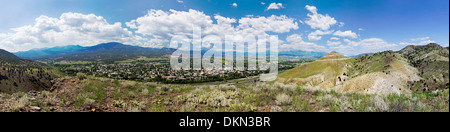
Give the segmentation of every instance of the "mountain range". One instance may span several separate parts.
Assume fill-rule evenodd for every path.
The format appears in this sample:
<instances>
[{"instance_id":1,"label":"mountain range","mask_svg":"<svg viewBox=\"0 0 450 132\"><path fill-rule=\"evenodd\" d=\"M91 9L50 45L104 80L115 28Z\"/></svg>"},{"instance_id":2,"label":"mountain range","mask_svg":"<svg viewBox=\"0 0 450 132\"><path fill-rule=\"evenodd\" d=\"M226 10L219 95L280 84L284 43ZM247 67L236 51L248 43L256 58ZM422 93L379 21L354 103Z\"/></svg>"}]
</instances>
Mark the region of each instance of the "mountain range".
<instances>
[{"instance_id":1,"label":"mountain range","mask_svg":"<svg viewBox=\"0 0 450 132\"><path fill-rule=\"evenodd\" d=\"M74 52L87 49L87 47L85 47L77 45L69 45L67 46L58 47L39 49L35 49L27 51L24 51L13 53L17 56L23 59L32 59L32 60L36 59L40 59L48 57L50 57L53 55L62 55L68 53Z\"/></svg>"},{"instance_id":2,"label":"mountain range","mask_svg":"<svg viewBox=\"0 0 450 132\"><path fill-rule=\"evenodd\" d=\"M13 53L17 56L23 59L39 60L44 61L57 61L66 60L89 61L117 61L130 59L137 58L141 56L149 57L159 57L173 53L176 49L164 48L160 49L154 48L148 48L121 44L121 43L112 42L110 43L105 43L94 46L89 47L85 47L77 45L72 45L60 47L47 48L39 49L35 49L27 51L24 51ZM279 52L279 56L283 56L303 58L312 59L317 59L327 54L328 53L322 52L315 52L296 50L286 51ZM202 54L208 51L206 50L202 50Z\"/></svg>"},{"instance_id":3,"label":"mountain range","mask_svg":"<svg viewBox=\"0 0 450 132\"><path fill-rule=\"evenodd\" d=\"M326 55L328 53L324 52L318 52L308 51L296 50L292 50L290 51L283 51L279 52L279 56L297 57L301 58L310 59L317 59L322 57Z\"/></svg>"},{"instance_id":4,"label":"mountain range","mask_svg":"<svg viewBox=\"0 0 450 132\"><path fill-rule=\"evenodd\" d=\"M61 60L70 61L92 61L111 62L137 58L142 56L151 58L152 57L159 57L170 54L175 51L174 49L164 48L160 49L154 48L148 48L136 46L127 45L114 42L109 43L104 43L89 47L75 46L56 47L52 48L32 50L23 52L19 52L15 53L18 57L26 59L30 59L44 61L63 61Z\"/></svg>"}]
</instances>

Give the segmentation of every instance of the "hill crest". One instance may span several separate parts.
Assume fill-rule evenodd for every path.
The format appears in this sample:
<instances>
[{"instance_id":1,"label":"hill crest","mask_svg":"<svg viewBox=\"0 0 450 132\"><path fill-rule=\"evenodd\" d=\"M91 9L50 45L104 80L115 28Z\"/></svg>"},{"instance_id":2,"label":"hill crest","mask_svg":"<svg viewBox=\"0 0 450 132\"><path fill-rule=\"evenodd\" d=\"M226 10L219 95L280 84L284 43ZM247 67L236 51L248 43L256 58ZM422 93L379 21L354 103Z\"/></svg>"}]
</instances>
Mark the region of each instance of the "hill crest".
<instances>
[{"instance_id":1,"label":"hill crest","mask_svg":"<svg viewBox=\"0 0 450 132\"><path fill-rule=\"evenodd\" d=\"M13 54L5 50L1 49L0 50L0 61L3 61L9 63L18 64L22 63L22 60L20 58Z\"/></svg>"},{"instance_id":2,"label":"hill crest","mask_svg":"<svg viewBox=\"0 0 450 132\"><path fill-rule=\"evenodd\" d=\"M349 57L347 57L335 51L333 51L329 53L322 57L323 58L317 59L321 61L330 60L342 60L349 59Z\"/></svg>"}]
</instances>

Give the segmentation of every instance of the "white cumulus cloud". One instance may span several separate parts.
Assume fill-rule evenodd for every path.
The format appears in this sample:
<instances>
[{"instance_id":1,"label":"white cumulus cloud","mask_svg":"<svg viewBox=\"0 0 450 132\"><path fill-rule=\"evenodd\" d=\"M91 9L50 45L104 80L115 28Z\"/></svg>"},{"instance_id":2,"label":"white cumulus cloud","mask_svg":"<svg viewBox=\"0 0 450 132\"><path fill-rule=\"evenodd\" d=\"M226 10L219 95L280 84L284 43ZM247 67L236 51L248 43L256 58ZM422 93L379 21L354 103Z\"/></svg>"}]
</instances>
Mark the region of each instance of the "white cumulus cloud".
<instances>
[{"instance_id":1,"label":"white cumulus cloud","mask_svg":"<svg viewBox=\"0 0 450 132\"><path fill-rule=\"evenodd\" d=\"M283 4L281 3L271 3L267 8L267 10L275 10L279 9L284 8Z\"/></svg>"},{"instance_id":2,"label":"white cumulus cloud","mask_svg":"<svg viewBox=\"0 0 450 132\"><path fill-rule=\"evenodd\" d=\"M0 48L5 49L12 52L29 50L35 48L39 48L70 45L75 44L87 46L108 42L118 42L146 47L159 48L166 47L172 37L176 35L185 35L192 38L193 27L200 27L202 32L202 37L209 35L217 35L223 39L228 35L239 35L244 37L250 35L256 36L261 35L269 36L269 33L286 33L299 28L296 20L283 15L278 16L274 15L266 17L262 16L246 16L239 19L224 17L219 15L211 16L207 15L200 11L192 9L188 11L181 11L171 10L167 11L157 10L149 10L146 15L125 23L126 27L125 29L121 22L109 23L103 17L92 14L70 13L72 12L62 14L59 18L48 17L43 15L36 19L34 25L28 25L12 29L10 33L0 33ZM242 38L235 38L234 41L246 41ZM133 28L133 31L128 30Z\"/></svg>"},{"instance_id":3,"label":"white cumulus cloud","mask_svg":"<svg viewBox=\"0 0 450 132\"><path fill-rule=\"evenodd\" d=\"M418 38L413 38L409 40L412 42L404 42L398 43L401 45L424 45L432 43L436 43L435 41L431 40L430 41L430 37L422 37Z\"/></svg>"},{"instance_id":4,"label":"white cumulus cloud","mask_svg":"<svg viewBox=\"0 0 450 132\"><path fill-rule=\"evenodd\" d=\"M353 41L346 39L343 40L348 44L346 45L342 44L337 46L331 47L329 48L332 49L333 49L341 53L348 55L354 55L366 53L373 53L386 50L389 50L390 48L398 46L397 44L393 44L389 43L382 39L378 38L367 38L369 39L365 39L357 41Z\"/></svg>"},{"instance_id":5,"label":"white cumulus cloud","mask_svg":"<svg viewBox=\"0 0 450 132\"><path fill-rule=\"evenodd\" d=\"M193 26L201 27L203 36L212 35L217 35L223 39L227 35L240 35L244 37L248 35L268 35L268 32L279 33L286 33L299 28L297 22L292 18L283 15L279 16L273 15L268 17L260 16L257 17L253 16L248 16L237 19L224 17L216 14L214 17L209 16L200 11L190 9L189 11L181 11L169 10L171 11L153 10L149 11L148 14L126 23L128 27L135 29L137 34L146 36L151 38L149 39L164 43L164 40L168 40L175 35L185 35L192 38ZM240 41L242 38L236 38L235 41ZM215 19L217 23L212 22Z\"/></svg>"},{"instance_id":6,"label":"white cumulus cloud","mask_svg":"<svg viewBox=\"0 0 450 132\"><path fill-rule=\"evenodd\" d=\"M273 15L269 17L245 17L240 19L239 22L239 27L242 29L253 28L257 30L265 31L269 31L278 33L282 33L289 32L291 29L296 30L299 28L297 22L295 22L295 19L290 18L284 15L279 16Z\"/></svg>"},{"instance_id":7,"label":"white cumulus cloud","mask_svg":"<svg viewBox=\"0 0 450 132\"><path fill-rule=\"evenodd\" d=\"M305 51L312 51L323 52L327 52L328 50L323 46L321 46L311 42L306 42L302 39L302 35L300 34L295 34L288 36L286 39L287 43L284 43L280 45L279 49L282 51L300 50Z\"/></svg>"},{"instance_id":8,"label":"white cumulus cloud","mask_svg":"<svg viewBox=\"0 0 450 132\"><path fill-rule=\"evenodd\" d=\"M331 34L334 32L332 31L327 31L315 30L317 31L312 32L308 35L308 39L312 41L317 41L322 39L322 35L326 35Z\"/></svg>"},{"instance_id":9,"label":"white cumulus cloud","mask_svg":"<svg viewBox=\"0 0 450 132\"><path fill-rule=\"evenodd\" d=\"M148 14L126 23L127 26L131 28L137 30L134 32L141 34L154 37L157 39L162 38L167 39L175 34L179 34L186 35L192 34L193 26L197 26L203 28L211 26L213 22L210 16L206 15L202 12L196 10L192 10L186 11L181 11L171 10L168 12L160 10L152 10L148 11Z\"/></svg>"},{"instance_id":10,"label":"white cumulus cloud","mask_svg":"<svg viewBox=\"0 0 450 132\"><path fill-rule=\"evenodd\" d=\"M346 31L343 32L339 30L340 31L336 31L333 35L341 37L346 37L354 39L358 37L358 35L350 30Z\"/></svg>"},{"instance_id":11,"label":"white cumulus cloud","mask_svg":"<svg viewBox=\"0 0 450 132\"><path fill-rule=\"evenodd\" d=\"M329 41L328 39L327 44L327 46L334 46L339 45L342 43L339 41Z\"/></svg>"},{"instance_id":12,"label":"white cumulus cloud","mask_svg":"<svg viewBox=\"0 0 450 132\"><path fill-rule=\"evenodd\" d=\"M134 38L131 31L125 28L122 28L122 24L119 22L111 24L106 21L103 17L92 14L86 14L67 12L69 13L64 13L58 18L50 17L43 15L35 19L34 25L28 25L12 29L12 33L4 34L0 40L0 48L6 49L13 52L20 51L29 50L33 48L39 48L65 45L69 44L90 45L114 41L119 42L131 42Z\"/></svg>"},{"instance_id":13,"label":"white cumulus cloud","mask_svg":"<svg viewBox=\"0 0 450 132\"><path fill-rule=\"evenodd\" d=\"M330 40L340 40L340 38L335 37L331 37Z\"/></svg>"},{"instance_id":14,"label":"white cumulus cloud","mask_svg":"<svg viewBox=\"0 0 450 132\"><path fill-rule=\"evenodd\" d=\"M421 37L419 38L412 38L411 41L421 41L428 40L431 38L429 37Z\"/></svg>"},{"instance_id":15,"label":"white cumulus cloud","mask_svg":"<svg viewBox=\"0 0 450 132\"><path fill-rule=\"evenodd\" d=\"M233 3L231 6L235 8L239 7L238 6L237 3Z\"/></svg>"},{"instance_id":16,"label":"white cumulus cloud","mask_svg":"<svg viewBox=\"0 0 450 132\"><path fill-rule=\"evenodd\" d=\"M337 24L337 22L334 18L329 16L328 14L324 15L318 13L318 9L314 6L305 5L307 6L305 8L311 12L306 15L309 17L305 22L308 25L313 29L317 29L326 30L330 29L330 27L336 24Z\"/></svg>"}]
</instances>

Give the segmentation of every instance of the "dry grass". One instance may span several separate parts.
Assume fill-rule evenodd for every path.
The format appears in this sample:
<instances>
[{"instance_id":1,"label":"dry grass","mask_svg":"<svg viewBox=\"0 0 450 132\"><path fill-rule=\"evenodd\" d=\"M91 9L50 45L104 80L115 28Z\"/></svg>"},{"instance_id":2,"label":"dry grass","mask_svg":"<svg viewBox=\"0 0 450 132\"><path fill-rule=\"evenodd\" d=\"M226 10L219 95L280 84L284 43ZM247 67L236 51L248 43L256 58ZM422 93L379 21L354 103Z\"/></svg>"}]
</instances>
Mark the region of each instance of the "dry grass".
<instances>
[{"instance_id":1,"label":"dry grass","mask_svg":"<svg viewBox=\"0 0 450 132\"><path fill-rule=\"evenodd\" d=\"M369 111L376 112L392 112L396 111L405 112L413 112L417 111L430 112L449 112L449 106L448 101L449 97L448 90L440 90L425 92L406 94L378 95L334 91L329 89L325 90L317 86L274 83L275 84L263 83L246 83L222 85L159 85L135 82L131 83L122 81L117 85L114 80L89 78L51 92L44 91L33 93L0 94L0 111L31 111L30 107L35 106L41 108L40 112L63 111L77 111L86 112L90 111L117 112L247 112L251 111L262 112L281 112L285 111L312 112L365 112Z\"/></svg>"},{"instance_id":2,"label":"dry grass","mask_svg":"<svg viewBox=\"0 0 450 132\"><path fill-rule=\"evenodd\" d=\"M389 110L389 104L384 100L385 99L379 96L375 96L375 97L371 99L372 107L369 107L369 111L376 112L388 112Z\"/></svg>"},{"instance_id":3,"label":"dry grass","mask_svg":"<svg viewBox=\"0 0 450 132\"><path fill-rule=\"evenodd\" d=\"M279 105L290 105L292 103L292 99L289 95L283 94L279 94L276 98L276 104Z\"/></svg>"}]
</instances>

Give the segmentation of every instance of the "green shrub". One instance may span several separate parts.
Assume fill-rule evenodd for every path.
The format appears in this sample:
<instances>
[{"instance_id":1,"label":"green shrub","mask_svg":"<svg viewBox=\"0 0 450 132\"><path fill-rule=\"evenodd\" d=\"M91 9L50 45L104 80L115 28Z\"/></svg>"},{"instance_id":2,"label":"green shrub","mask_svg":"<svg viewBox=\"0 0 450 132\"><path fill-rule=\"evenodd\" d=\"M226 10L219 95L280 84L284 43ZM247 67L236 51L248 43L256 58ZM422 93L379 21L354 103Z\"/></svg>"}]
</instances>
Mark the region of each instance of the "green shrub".
<instances>
[{"instance_id":1,"label":"green shrub","mask_svg":"<svg viewBox=\"0 0 450 132\"><path fill-rule=\"evenodd\" d=\"M87 78L87 75L83 73L77 73L76 76L79 80L83 80Z\"/></svg>"},{"instance_id":2,"label":"green shrub","mask_svg":"<svg viewBox=\"0 0 450 132\"><path fill-rule=\"evenodd\" d=\"M125 101L119 100L114 100L113 102L113 106L120 108L124 108L122 107L127 106L127 103L123 102Z\"/></svg>"}]
</instances>

